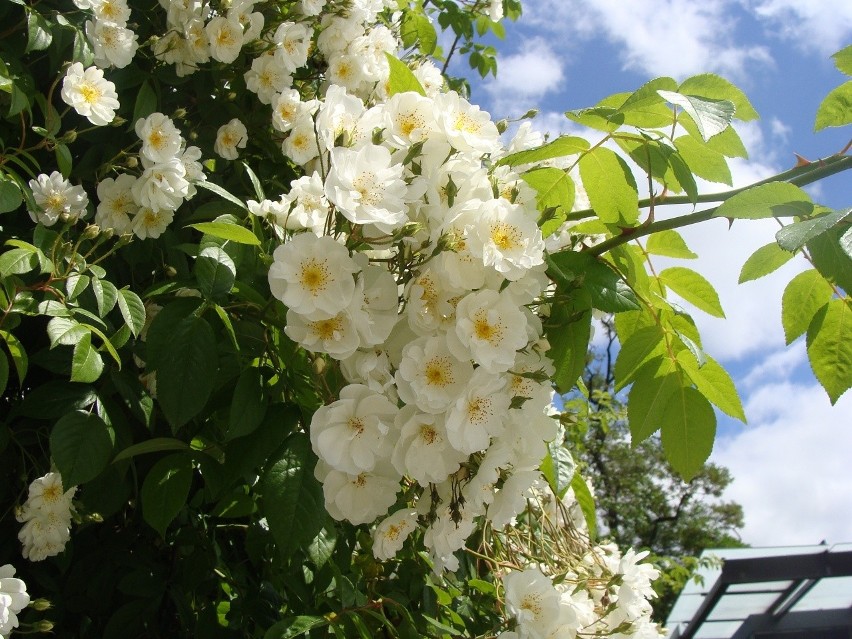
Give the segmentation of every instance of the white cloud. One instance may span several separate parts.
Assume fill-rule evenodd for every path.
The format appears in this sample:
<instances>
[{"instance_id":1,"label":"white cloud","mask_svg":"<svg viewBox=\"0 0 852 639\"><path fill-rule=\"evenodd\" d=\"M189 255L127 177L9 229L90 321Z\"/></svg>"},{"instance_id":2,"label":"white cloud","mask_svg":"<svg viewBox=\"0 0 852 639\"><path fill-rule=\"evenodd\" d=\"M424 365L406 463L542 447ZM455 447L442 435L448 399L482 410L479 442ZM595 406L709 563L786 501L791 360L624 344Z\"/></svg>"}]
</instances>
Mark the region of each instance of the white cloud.
<instances>
[{"instance_id":1,"label":"white cloud","mask_svg":"<svg viewBox=\"0 0 852 639\"><path fill-rule=\"evenodd\" d=\"M823 56L828 56L846 45L852 33L852 3L842 0L745 0L746 6L763 22L767 32L793 42L795 46L806 51L814 51Z\"/></svg>"},{"instance_id":2,"label":"white cloud","mask_svg":"<svg viewBox=\"0 0 852 639\"><path fill-rule=\"evenodd\" d=\"M562 88L564 79L562 62L544 38L532 38L524 43L523 51L506 55L502 54L499 59L499 71L496 78L491 78L486 81L484 87L491 97L494 111L498 113L508 113L519 109L525 111L537 104L544 95L555 90Z\"/></svg>"},{"instance_id":3,"label":"white cloud","mask_svg":"<svg viewBox=\"0 0 852 639\"><path fill-rule=\"evenodd\" d=\"M826 538L830 542L852 541L852 484L849 480L849 461L852 448L852 429L839 416L852 414L852 394L847 393L832 408L823 389L816 385L802 385L784 381L768 381L751 393L744 407L750 423L738 436L718 441L711 460L729 468L735 480L724 496L741 504L745 514L745 526L741 533L744 542L755 545L815 544ZM767 378L784 371L771 364L763 373Z\"/></svg>"},{"instance_id":4,"label":"white cloud","mask_svg":"<svg viewBox=\"0 0 852 639\"><path fill-rule=\"evenodd\" d=\"M620 58L625 68L656 76L671 75L680 78L702 72L713 71L743 78L757 66L770 65L773 61L765 46L738 44L733 35L735 22L730 11L732 0L630 0L601 0L591 3L581 0L537 0L524 7L529 23L545 29L586 40L604 37L618 47ZM565 34L566 28L574 33Z\"/></svg>"}]
</instances>

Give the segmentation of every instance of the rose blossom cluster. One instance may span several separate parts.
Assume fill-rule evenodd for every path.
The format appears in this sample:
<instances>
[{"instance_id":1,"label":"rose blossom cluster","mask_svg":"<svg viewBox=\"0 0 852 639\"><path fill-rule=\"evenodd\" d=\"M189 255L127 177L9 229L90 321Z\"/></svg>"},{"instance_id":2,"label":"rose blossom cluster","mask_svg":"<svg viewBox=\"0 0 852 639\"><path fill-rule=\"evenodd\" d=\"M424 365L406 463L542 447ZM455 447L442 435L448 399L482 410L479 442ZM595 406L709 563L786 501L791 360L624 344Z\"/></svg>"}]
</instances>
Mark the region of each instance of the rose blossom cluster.
<instances>
[{"instance_id":1,"label":"rose blossom cluster","mask_svg":"<svg viewBox=\"0 0 852 639\"><path fill-rule=\"evenodd\" d=\"M512 170L489 170L484 160L502 153L497 128L486 114L453 92L427 97L409 91L370 106L334 84L315 108L322 172L311 173L311 183L294 184L289 198L272 206L271 221L288 229L302 228L275 250L269 276L271 291L288 307L286 334L308 350L338 359L349 383L338 400L317 410L309 428L329 512L336 518L364 524L388 515L376 528L374 554L383 560L395 555L410 532L420 525L436 571L458 567L455 555L484 516L499 528L513 521L537 477L546 442L556 435L555 421L545 413L551 397L546 380L553 367L545 355L541 323L529 307L536 304L546 286L543 242L533 193ZM291 196L302 189L312 191L310 207ZM368 251L351 251L347 246L357 237ZM323 229L346 227L348 234L324 234Z\"/></svg>"},{"instance_id":2,"label":"rose blossom cluster","mask_svg":"<svg viewBox=\"0 0 852 639\"><path fill-rule=\"evenodd\" d=\"M70 527L72 515L72 499L77 486L64 490L60 473L52 472L33 481L29 486L28 499L16 515L17 520L24 525L17 535L23 546L22 553L23 557L32 561L40 561L48 557L56 555L63 551L70 537Z\"/></svg>"},{"instance_id":3,"label":"rose blossom cluster","mask_svg":"<svg viewBox=\"0 0 852 639\"><path fill-rule=\"evenodd\" d=\"M542 567L534 566L509 573L503 577L505 610L514 623L514 629L500 634L497 639L572 639L580 634L600 636L629 636L635 639L658 639L661 635L658 626L650 620L651 606L648 600L655 595L650 583L659 576L659 572L649 564L640 562L648 553L635 553L632 549L622 556L613 544L593 547L580 562L555 582Z\"/></svg>"}]
</instances>

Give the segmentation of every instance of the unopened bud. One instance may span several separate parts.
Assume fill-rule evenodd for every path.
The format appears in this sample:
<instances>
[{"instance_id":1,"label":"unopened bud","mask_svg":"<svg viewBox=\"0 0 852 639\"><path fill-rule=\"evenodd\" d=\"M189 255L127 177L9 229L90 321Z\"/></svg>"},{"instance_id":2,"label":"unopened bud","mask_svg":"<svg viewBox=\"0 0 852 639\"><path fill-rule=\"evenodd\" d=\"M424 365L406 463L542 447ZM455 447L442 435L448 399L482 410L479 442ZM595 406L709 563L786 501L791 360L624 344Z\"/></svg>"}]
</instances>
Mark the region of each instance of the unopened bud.
<instances>
[{"instance_id":1,"label":"unopened bud","mask_svg":"<svg viewBox=\"0 0 852 639\"><path fill-rule=\"evenodd\" d=\"M82 234L82 237L86 239L93 239L100 234L100 228L96 225L91 224L87 225Z\"/></svg>"},{"instance_id":2,"label":"unopened bud","mask_svg":"<svg viewBox=\"0 0 852 639\"><path fill-rule=\"evenodd\" d=\"M110 122L111 126L116 127L123 126L127 121L126 119L120 116L116 115L115 115L112 121Z\"/></svg>"},{"instance_id":3,"label":"unopened bud","mask_svg":"<svg viewBox=\"0 0 852 639\"><path fill-rule=\"evenodd\" d=\"M317 357L312 361L312 365L314 372L318 375L322 375L325 370L326 366L326 361L321 357Z\"/></svg>"},{"instance_id":4,"label":"unopened bud","mask_svg":"<svg viewBox=\"0 0 852 639\"><path fill-rule=\"evenodd\" d=\"M35 632L47 633L51 632L54 626L53 622L46 620L41 620L31 625Z\"/></svg>"},{"instance_id":5,"label":"unopened bud","mask_svg":"<svg viewBox=\"0 0 852 639\"><path fill-rule=\"evenodd\" d=\"M525 113L521 118L522 119L531 119L536 117L540 110L536 109L531 109Z\"/></svg>"},{"instance_id":6,"label":"unopened bud","mask_svg":"<svg viewBox=\"0 0 852 639\"><path fill-rule=\"evenodd\" d=\"M502 119L497 122L496 123L496 127L499 133L501 134L505 132L507 130L508 126L508 120L504 119Z\"/></svg>"},{"instance_id":7,"label":"unopened bud","mask_svg":"<svg viewBox=\"0 0 852 639\"><path fill-rule=\"evenodd\" d=\"M114 229L110 227L103 230L102 237L103 235L104 240L108 240L112 238L115 233Z\"/></svg>"},{"instance_id":8,"label":"unopened bud","mask_svg":"<svg viewBox=\"0 0 852 639\"><path fill-rule=\"evenodd\" d=\"M176 120L182 119L186 117L187 113L186 109L180 108L179 108L174 111L172 118Z\"/></svg>"},{"instance_id":9,"label":"unopened bud","mask_svg":"<svg viewBox=\"0 0 852 639\"><path fill-rule=\"evenodd\" d=\"M49 600L42 598L40 598L33 601L29 604L29 607L37 611L45 611L51 608L53 606Z\"/></svg>"},{"instance_id":10,"label":"unopened bud","mask_svg":"<svg viewBox=\"0 0 852 639\"><path fill-rule=\"evenodd\" d=\"M176 277L177 273L176 269L174 267L170 266L166 266L165 271L166 276L170 278L172 278Z\"/></svg>"},{"instance_id":11,"label":"unopened bud","mask_svg":"<svg viewBox=\"0 0 852 639\"><path fill-rule=\"evenodd\" d=\"M72 129L68 131L58 140L60 143L69 144L74 142L77 138L77 131Z\"/></svg>"},{"instance_id":12,"label":"unopened bud","mask_svg":"<svg viewBox=\"0 0 852 639\"><path fill-rule=\"evenodd\" d=\"M130 156L129 158L128 156L126 163L125 163L128 168L136 168L138 165L138 160L136 156Z\"/></svg>"}]
</instances>

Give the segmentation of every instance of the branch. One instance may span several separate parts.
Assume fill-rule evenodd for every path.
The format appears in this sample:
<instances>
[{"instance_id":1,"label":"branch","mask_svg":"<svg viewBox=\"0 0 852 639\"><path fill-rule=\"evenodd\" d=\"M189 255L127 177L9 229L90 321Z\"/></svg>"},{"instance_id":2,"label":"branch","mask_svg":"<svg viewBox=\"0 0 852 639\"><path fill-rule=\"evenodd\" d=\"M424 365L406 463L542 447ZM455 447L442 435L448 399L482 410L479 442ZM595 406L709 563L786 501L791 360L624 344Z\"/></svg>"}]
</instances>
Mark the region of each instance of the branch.
<instances>
[{"instance_id":1,"label":"branch","mask_svg":"<svg viewBox=\"0 0 852 639\"><path fill-rule=\"evenodd\" d=\"M852 168L852 156L835 155L778 174L745 187L716 194L700 196L697 201L722 202L752 187L775 181L785 181L798 186L806 185ZM625 229L621 235L611 238L592 247L585 252L595 256L599 256L616 247L638 238L665 230L680 228L713 219L718 206L680 217L657 221L640 227ZM690 203L686 196L667 198L664 202L656 201L654 205Z\"/></svg>"}]
</instances>

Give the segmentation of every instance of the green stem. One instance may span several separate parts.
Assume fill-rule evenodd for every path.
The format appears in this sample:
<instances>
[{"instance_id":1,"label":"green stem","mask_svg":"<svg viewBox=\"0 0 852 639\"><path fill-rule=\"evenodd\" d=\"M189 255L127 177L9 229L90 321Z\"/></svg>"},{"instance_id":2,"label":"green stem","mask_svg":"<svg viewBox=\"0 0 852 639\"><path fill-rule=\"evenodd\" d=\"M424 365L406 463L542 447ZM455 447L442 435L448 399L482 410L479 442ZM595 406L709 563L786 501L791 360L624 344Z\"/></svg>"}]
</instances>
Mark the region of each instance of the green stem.
<instances>
[{"instance_id":1,"label":"green stem","mask_svg":"<svg viewBox=\"0 0 852 639\"><path fill-rule=\"evenodd\" d=\"M721 193L700 196L697 202L722 202L752 187L776 181L785 181L798 186L806 185L852 168L852 156L834 155L781 173L743 188L735 189ZM625 229L621 235L611 238L592 247L586 252L592 255L599 256L616 247L638 238L661 231L679 228L709 220L715 216L718 206L679 217L658 221L639 227ZM654 205L691 203L688 197L681 196L656 201ZM641 201L639 206L647 206L651 201ZM794 211L789 215L797 215Z\"/></svg>"}]
</instances>

